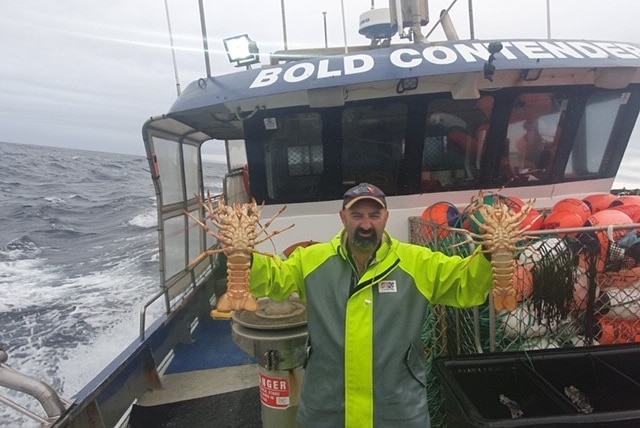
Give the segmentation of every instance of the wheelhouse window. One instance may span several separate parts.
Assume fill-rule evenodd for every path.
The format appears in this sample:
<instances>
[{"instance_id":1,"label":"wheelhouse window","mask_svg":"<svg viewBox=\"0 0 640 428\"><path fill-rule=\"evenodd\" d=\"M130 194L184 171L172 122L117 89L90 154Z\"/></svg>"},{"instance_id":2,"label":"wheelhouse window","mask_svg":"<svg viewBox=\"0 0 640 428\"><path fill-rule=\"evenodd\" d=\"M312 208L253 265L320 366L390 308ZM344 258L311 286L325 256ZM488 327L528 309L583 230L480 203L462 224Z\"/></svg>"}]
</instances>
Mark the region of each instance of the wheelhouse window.
<instances>
[{"instance_id":1,"label":"wheelhouse window","mask_svg":"<svg viewBox=\"0 0 640 428\"><path fill-rule=\"evenodd\" d=\"M405 140L407 121L407 104L398 102L392 102L388 104L369 105L346 108L342 114L342 184L347 187L362 182L368 182L381 187L389 194L396 194L399 174L405 150Z\"/></svg>"},{"instance_id":2,"label":"wheelhouse window","mask_svg":"<svg viewBox=\"0 0 640 428\"><path fill-rule=\"evenodd\" d=\"M523 93L514 98L511 108L500 168L500 173L507 184L534 182L546 179L551 171L551 166L557 150L559 138L562 130L561 126L569 101L567 96L561 94L544 92L546 93Z\"/></svg>"},{"instance_id":3,"label":"wheelhouse window","mask_svg":"<svg viewBox=\"0 0 640 428\"><path fill-rule=\"evenodd\" d=\"M331 200L339 199L346 189L360 182L368 182L381 186L389 196L444 191L470 190L505 186L512 187L559 183L614 174L631 131L627 126L638 112L637 88L632 87L620 90L554 87L550 88L516 88L488 91L477 99L453 99L449 93L382 98L374 101L352 101L340 106L314 109L304 107L260 112L245 122L248 174L251 183L249 195L271 204Z\"/></svg>"},{"instance_id":4,"label":"wheelhouse window","mask_svg":"<svg viewBox=\"0 0 640 428\"><path fill-rule=\"evenodd\" d=\"M292 200L313 200L317 193L323 169L322 120L320 113L298 113L264 118L265 140L264 146L267 189L270 199L283 201Z\"/></svg>"},{"instance_id":5,"label":"wheelhouse window","mask_svg":"<svg viewBox=\"0 0 640 428\"><path fill-rule=\"evenodd\" d=\"M616 119L620 111L628 102L630 95L628 91L618 92L603 91L590 94L576 136L570 156L565 171L565 178L578 178L592 176L600 171Z\"/></svg>"},{"instance_id":6,"label":"wheelhouse window","mask_svg":"<svg viewBox=\"0 0 640 428\"><path fill-rule=\"evenodd\" d=\"M484 96L477 100L436 99L429 103L426 118L422 155L421 186L424 190L437 190L441 188L464 186L478 178L494 102L492 96Z\"/></svg>"},{"instance_id":7,"label":"wheelhouse window","mask_svg":"<svg viewBox=\"0 0 640 428\"><path fill-rule=\"evenodd\" d=\"M289 147L287 151L289 174L291 176L318 176L322 173L323 163L322 145L304 145L302 146L297 146Z\"/></svg>"}]
</instances>

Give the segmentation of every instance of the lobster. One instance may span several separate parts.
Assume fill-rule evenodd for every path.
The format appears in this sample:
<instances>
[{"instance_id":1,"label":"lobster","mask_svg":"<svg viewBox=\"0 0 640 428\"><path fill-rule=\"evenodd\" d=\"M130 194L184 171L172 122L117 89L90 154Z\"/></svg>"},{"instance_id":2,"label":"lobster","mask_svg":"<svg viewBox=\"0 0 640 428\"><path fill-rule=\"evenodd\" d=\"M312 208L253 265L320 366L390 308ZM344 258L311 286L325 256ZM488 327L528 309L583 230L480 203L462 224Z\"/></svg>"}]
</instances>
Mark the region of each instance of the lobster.
<instances>
[{"instance_id":1,"label":"lobster","mask_svg":"<svg viewBox=\"0 0 640 428\"><path fill-rule=\"evenodd\" d=\"M485 203L483 192L480 192L478 197L471 205L471 211L468 217L473 224L479 229L479 233L467 232L471 237L474 243L481 245L483 253L490 254L493 274L493 285L492 294L495 311L505 310L512 311L517 308L517 294L513 285L513 281L516 265L514 254L518 249L517 245L523 240L523 235L532 225L533 221L523 225L534 206L535 200L531 200L524 204L517 212L511 208L497 194L493 205Z\"/></svg>"},{"instance_id":2,"label":"lobster","mask_svg":"<svg viewBox=\"0 0 640 428\"><path fill-rule=\"evenodd\" d=\"M225 205L223 196L219 198L218 203L214 208L212 195L208 194L205 199L196 196L199 203L206 213L206 218L219 230L215 231L207 226L206 219L200 220L185 210L185 214L209 234L220 241L223 247L204 251L189 264L189 268L194 266L208 256L222 252L227 258L227 291L220 298L212 314L213 318L236 311L256 311L258 307L257 299L250 293L249 288L251 258L253 253L259 253L273 258L277 261L276 255L256 250L255 246L293 227L293 224L280 230L267 232L268 226L286 209L285 205L277 212L262 226L259 221L264 205L258 206L254 198L248 203ZM265 236L260 237L264 232Z\"/></svg>"}]
</instances>

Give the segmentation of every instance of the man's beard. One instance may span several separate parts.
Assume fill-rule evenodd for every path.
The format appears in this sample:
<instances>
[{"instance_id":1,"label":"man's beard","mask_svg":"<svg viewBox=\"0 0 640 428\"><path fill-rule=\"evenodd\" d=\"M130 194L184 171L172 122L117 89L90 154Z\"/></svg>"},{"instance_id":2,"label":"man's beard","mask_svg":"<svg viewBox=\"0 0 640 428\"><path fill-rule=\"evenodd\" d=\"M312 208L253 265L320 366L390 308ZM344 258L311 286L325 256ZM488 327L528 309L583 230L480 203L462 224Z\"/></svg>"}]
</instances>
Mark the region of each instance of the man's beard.
<instances>
[{"instance_id":1,"label":"man's beard","mask_svg":"<svg viewBox=\"0 0 640 428\"><path fill-rule=\"evenodd\" d=\"M377 231L374 229L371 230L369 236L362 236L362 229L357 229L354 234L353 241L354 246L360 251L371 251L375 250L378 244L378 240Z\"/></svg>"}]
</instances>

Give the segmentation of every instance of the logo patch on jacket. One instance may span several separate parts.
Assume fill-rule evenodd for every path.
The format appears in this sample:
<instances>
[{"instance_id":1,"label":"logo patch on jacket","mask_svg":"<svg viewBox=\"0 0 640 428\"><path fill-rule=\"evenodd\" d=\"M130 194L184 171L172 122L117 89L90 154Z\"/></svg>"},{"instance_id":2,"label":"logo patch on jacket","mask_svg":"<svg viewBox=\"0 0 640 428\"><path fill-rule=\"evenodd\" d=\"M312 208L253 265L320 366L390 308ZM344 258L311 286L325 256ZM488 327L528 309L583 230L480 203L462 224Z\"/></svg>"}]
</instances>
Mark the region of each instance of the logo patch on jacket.
<instances>
[{"instance_id":1,"label":"logo patch on jacket","mask_svg":"<svg viewBox=\"0 0 640 428\"><path fill-rule=\"evenodd\" d=\"M385 281L381 281L378 286L378 289L379 293L393 293L397 292L396 280L387 280Z\"/></svg>"}]
</instances>

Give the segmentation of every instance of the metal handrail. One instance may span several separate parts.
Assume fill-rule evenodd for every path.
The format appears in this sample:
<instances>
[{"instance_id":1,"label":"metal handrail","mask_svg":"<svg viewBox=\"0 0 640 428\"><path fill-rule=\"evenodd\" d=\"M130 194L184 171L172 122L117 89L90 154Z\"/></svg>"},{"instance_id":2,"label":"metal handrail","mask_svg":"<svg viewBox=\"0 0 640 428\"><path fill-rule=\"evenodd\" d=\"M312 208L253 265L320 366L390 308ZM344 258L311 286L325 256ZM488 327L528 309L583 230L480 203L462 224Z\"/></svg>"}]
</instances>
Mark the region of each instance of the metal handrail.
<instances>
[{"instance_id":1,"label":"metal handrail","mask_svg":"<svg viewBox=\"0 0 640 428\"><path fill-rule=\"evenodd\" d=\"M165 295L167 291L163 289L158 292L150 299L143 306L140 311L140 317L139 336L141 340L145 340L146 320L146 312L148 307L161 297Z\"/></svg>"},{"instance_id":2,"label":"metal handrail","mask_svg":"<svg viewBox=\"0 0 640 428\"><path fill-rule=\"evenodd\" d=\"M46 426L50 426L54 422L65 412L70 403L62 399L52 387L43 381L21 373L4 364L8 358L7 352L0 348L0 386L13 390L24 393L38 400L49 418L44 418L6 397L0 395L0 402L34 420Z\"/></svg>"}]
</instances>

